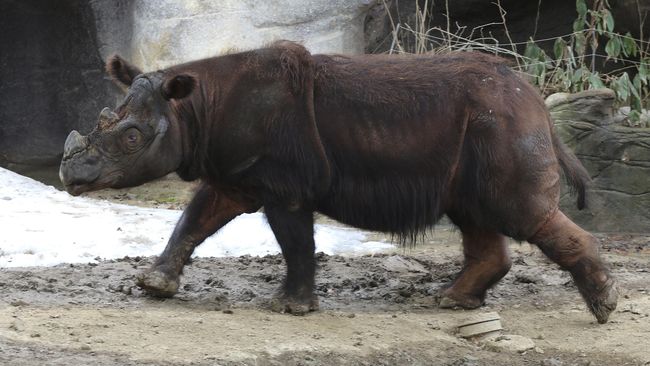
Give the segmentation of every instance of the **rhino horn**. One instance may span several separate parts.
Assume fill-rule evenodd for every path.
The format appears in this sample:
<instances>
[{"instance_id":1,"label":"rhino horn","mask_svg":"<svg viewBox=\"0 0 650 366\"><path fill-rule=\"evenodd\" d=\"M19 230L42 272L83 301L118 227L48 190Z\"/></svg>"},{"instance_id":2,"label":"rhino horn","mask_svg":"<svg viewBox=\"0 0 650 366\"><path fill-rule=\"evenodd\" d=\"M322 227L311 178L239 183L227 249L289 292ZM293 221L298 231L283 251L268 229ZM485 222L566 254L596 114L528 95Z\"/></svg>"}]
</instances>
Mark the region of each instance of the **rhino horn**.
<instances>
[{"instance_id":1,"label":"rhino horn","mask_svg":"<svg viewBox=\"0 0 650 366\"><path fill-rule=\"evenodd\" d=\"M87 138L83 136L74 129L68 136L65 142L64 147L64 158L69 157L82 150L86 148L88 144Z\"/></svg>"},{"instance_id":2,"label":"rhino horn","mask_svg":"<svg viewBox=\"0 0 650 366\"><path fill-rule=\"evenodd\" d=\"M100 113L99 120L100 124L104 125L113 123L119 119L118 115L112 111L107 107L104 107Z\"/></svg>"}]
</instances>

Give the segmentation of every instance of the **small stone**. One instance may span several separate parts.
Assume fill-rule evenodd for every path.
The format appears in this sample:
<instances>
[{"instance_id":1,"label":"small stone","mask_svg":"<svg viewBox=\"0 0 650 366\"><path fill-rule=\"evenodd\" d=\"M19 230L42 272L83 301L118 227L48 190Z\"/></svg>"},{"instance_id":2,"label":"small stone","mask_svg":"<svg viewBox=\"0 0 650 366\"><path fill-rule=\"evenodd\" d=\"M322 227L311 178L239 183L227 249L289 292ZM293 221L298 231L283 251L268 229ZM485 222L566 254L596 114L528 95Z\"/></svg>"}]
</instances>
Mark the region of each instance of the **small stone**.
<instances>
[{"instance_id":1,"label":"small stone","mask_svg":"<svg viewBox=\"0 0 650 366\"><path fill-rule=\"evenodd\" d=\"M90 345L86 344L85 344L81 346L81 350L91 350L91 349Z\"/></svg>"},{"instance_id":2,"label":"small stone","mask_svg":"<svg viewBox=\"0 0 650 366\"><path fill-rule=\"evenodd\" d=\"M563 366L564 364L563 362L556 358L551 358L543 360L542 360L540 365L543 366Z\"/></svg>"},{"instance_id":3,"label":"small stone","mask_svg":"<svg viewBox=\"0 0 650 366\"><path fill-rule=\"evenodd\" d=\"M9 305L17 307L22 306L26 306L30 304L22 300L15 300L9 303L11 304Z\"/></svg>"},{"instance_id":4,"label":"small stone","mask_svg":"<svg viewBox=\"0 0 650 366\"><path fill-rule=\"evenodd\" d=\"M356 315L353 313L351 313L346 316L349 318L355 318Z\"/></svg>"},{"instance_id":5,"label":"small stone","mask_svg":"<svg viewBox=\"0 0 650 366\"><path fill-rule=\"evenodd\" d=\"M500 352L502 351L523 353L527 351L535 348L534 342L529 338L517 335L501 335L501 336L490 338L484 341L485 345L490 349L494 351Z\"/></svg>"},{"instance_id":6,"label":"small stone","mask_svg":"<svg viewBox=\"0 0 650 366\"><path fill-rule=\"evenodd\" d=\"M224 309L222 312L222 313L227 314L233 314L234 312L230 309Z\"/></svg>"}]
</instances>

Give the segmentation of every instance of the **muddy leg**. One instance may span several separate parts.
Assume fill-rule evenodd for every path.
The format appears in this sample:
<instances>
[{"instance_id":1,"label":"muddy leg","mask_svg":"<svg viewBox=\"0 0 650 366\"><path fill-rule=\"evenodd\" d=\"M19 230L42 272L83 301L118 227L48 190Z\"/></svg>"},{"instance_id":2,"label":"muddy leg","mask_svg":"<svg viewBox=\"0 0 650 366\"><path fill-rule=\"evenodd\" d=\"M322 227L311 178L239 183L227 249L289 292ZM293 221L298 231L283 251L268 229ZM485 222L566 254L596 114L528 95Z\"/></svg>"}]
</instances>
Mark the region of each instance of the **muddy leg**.
<instances>
[{"instance_id":1,"label":"muddy leg","mask_svg":"<svg viewBox=\"0 0 650 366\"><path fill-rule=\"evenodd\" d=\"M274 206L265 206L265 212L270 226L281 248L287 267L287 274L283 285L277 297L273 299L272 306L274 311L291 313L301 315L318 309L318 301L313 292L315 277L315 260L314 255L315 249L313 224L313 212L299 210L291 211L285 208Z\"/></svg>"},{"instance_id":2,"label":"muddy leg","mask_svg":"<svg viewBox=\"0 0 650 366\"><path fill-rule=\"evenodd\" d=\"M558 210L533 237L527 240L531 243L536 244L549 258L566 270L570 272L577 286L589 309L601 324L607 322L610 313L616 308L618 295L613 278L599 256L597 239L593 236L579 227Z\"/></svg>"},{"instance_id":3,"label":"muddy leg","mask_svg":"<svg viewBox=\"0 0 650 366\"><path fill-rule=\"evenodd\" d=\"M502 235L491 231L487 231L474 228L461 228L463 236L463 244L465 261L463 269L451 285L443 291L440 303L440 308L459 308L472 309L483 305L487 289L496 283L509 271L511 264L506 238Z\"/></svg>"},{"instance_id":4,"label":"muddy leg","mask_svg":"<svg viewBox=\"0 0 650 366\"><path fill-rule=\"evenodd\" d=\"M195 248L211 235L234 218L242 213L257 210L254 206L236 201L222 193L216 191L210 186L204 183L199 189L183 213L172 234L164 251L156 260L150 269L136 275L136 284L152 295L158 297L171 297L176 293L179 286L179 277L185 264L189 259Z\"/></svg>"}]
</instances>

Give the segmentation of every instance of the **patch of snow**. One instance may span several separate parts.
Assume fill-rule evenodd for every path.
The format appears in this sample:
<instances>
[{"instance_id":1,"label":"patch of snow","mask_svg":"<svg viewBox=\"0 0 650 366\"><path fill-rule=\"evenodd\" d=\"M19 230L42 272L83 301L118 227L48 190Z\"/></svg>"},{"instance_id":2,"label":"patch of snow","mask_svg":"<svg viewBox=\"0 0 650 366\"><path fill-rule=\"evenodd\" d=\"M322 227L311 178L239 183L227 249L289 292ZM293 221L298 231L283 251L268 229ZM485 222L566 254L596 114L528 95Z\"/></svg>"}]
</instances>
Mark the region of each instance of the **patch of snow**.
<instances>
[{"instance_id":1,"label":"patch of snow","mask_svg":"<svg viewBox=\"0 0 650 366\"><path fill-rule=\"evenodd\" d=\"M144 208L83 197L76 197L5 169L0 168L0 267L50 266L62 263L80 263L97 262L96 258L111 259L127 256L146 256L157 255L162 252L173 229L181 214L181 210L175 210ZM262 213L242 214L208 239L195 250L194 257L216 257L250 255L257 256L280 253L280 248ZM315 225L316 250L331 254L353 254L372 253L392 248L393 244L366 240L366 234L357 230L327 225Z\"/></svg>"}]
</instances>

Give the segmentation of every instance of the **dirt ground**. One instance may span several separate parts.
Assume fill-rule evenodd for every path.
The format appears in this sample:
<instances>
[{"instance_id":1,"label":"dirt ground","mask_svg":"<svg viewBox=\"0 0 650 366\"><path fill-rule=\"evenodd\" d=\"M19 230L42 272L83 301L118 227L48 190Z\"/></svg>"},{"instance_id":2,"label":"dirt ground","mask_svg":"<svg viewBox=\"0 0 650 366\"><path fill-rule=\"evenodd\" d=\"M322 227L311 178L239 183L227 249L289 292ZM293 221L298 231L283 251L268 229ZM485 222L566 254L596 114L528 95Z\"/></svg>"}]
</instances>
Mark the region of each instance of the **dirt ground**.
<instances>
[{"instance_id":1,"label":"dirt ground","mask_svg":"<svg viewBox=\"0 0 650 366\"><path fill-rule=\"evenodd\" d=\"M284 269L281 256L195 259L186 269L179 294L168 300L151 299L134 286L134 275L151 264L152 258L125 258L92 264L6 269L0 269L0 365L451 365L650 365L650 235L598 234L605 256L619 282L622 297L608 324L600 325L589 315L568 275L546 260L537 249L527 244L511 243L514 262L512 270L488 295L486 307L473 311L443 310L436 307L438 289L453 278L462 263L459 235L447 225L441 225L412 249L400 249L371 256L318 256L317 290L322 310L300 317L269 312L268 301L280 284ZM191 195L192 187L170 178L136 189L93 193L97 197L148 206L181 208ZM492 342L459 338L457 328L469 315L496 310L504 327L503 335ZM532 349L521 351L503 346L515 334L534 344ZM320 222L334 223L321 217Z\"/></svg>"}]
</instances>

